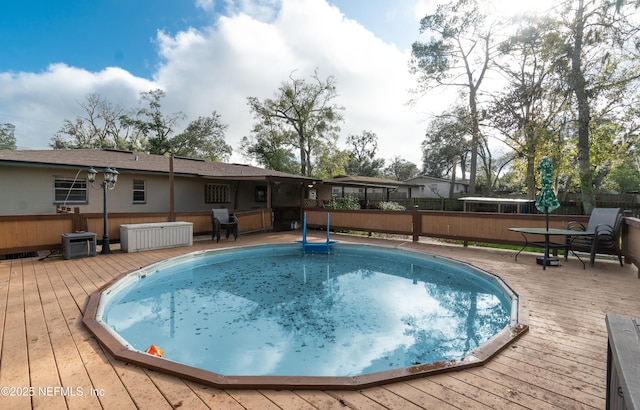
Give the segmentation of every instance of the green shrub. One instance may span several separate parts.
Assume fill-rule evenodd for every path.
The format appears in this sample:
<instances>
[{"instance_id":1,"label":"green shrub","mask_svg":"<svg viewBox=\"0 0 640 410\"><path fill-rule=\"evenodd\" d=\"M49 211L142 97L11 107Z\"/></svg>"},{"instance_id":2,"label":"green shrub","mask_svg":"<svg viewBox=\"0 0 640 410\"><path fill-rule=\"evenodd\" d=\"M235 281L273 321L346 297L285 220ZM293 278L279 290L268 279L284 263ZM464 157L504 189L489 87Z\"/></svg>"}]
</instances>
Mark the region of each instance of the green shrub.
<instances>
[{"instance_id":1,"label":"green shrub","mask_svg":"<svg viewBox=\"0 0 640 410\"><path fill-rule=\"evenodd\" d=\"M352 196L348 196L343 198L335 198L325 204L324 207L329 209L344 210L357 210L361 209L359 201L357 197Z\"/></svg>"},{"instance_id":2,"label":"green shrub","mask_svg":"<svg viewBox=\"0 0 640 410\"><path fill-rule=\"evenodd\" d=\"M406 210L406 207L396 202L389 201L391 202L379 202L377 205L378 208L382 210L389 211L402 211Z\"/></svg>"}]
</instances>

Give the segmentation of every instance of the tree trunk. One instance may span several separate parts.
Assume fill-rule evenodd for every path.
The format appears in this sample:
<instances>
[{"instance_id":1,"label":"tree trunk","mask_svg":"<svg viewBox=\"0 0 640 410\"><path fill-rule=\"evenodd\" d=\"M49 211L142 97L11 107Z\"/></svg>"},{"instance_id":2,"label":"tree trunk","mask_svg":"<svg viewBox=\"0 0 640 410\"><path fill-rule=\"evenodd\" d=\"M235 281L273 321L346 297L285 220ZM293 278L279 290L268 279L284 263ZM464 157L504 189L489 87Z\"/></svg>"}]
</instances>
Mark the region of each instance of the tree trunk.
<instances>
[{"instance_id":1,"label":"tree trunk","mask_svg":"<svg viewBox=\"0 0 640 410\"><path fill-rule=\"evenodd\" d=\"M476 192L476 178L477 168L478 146L479 123L478 118L475 89L471 85L469 96L469 105L470 109L472 130L471 151L470 166L469 189L469 194L473 196Z\"/></svg>"},{"instance_id":2,"label":"tree trunk","mask_svg":"<svg viewBox=\"0 0 640 410\"><path fill-rule=\"evenodd\" d=\"M526 157L526 176L527 198L532 200L536 198L536 181L535 176L536 172L535 155L535 149L532 136L527 136Z\"/></svg>"},{"instance_id":3,"label":"tree trunk","mask_svg":"<svg viewBox=\"0 0 640 410\"><path fill-rule=\"evenodd\" d=\"M590 108L586 88L586 83L581 65L582 61L582 46L584 31L584 0L579 0L576 15L575 37L573 51L571 58L571 84L575 95L578 108L578 157L579 175L583 205L585 214L590 214L594 206L593 171L591 168L589 146L589 136Z\"/></svg>"},{"instance_id":4,"label":"tree trunk","mask_svg":"<svg viewBox=\"0 0 640 410\"><path fill-rule=\"evenodd\" d=\"M458 156L454 156L453 160L452 173L451 181L450 185L449 194L449 199L453 199L454 197L455 191L456 171Z\"/></svg>"},{"instance_id":5,"label":"tree trunk","mask_svg":"<svg viewBox=\"0 0 640 410\"><path fill-rule=\"evenodd\" d=\"M306 175L307 169L307 162L305 146L305 140L303 136L299 136L300 154L300 161L301 175L304 176L308 176Z\"/></svg>"}]
</instances>

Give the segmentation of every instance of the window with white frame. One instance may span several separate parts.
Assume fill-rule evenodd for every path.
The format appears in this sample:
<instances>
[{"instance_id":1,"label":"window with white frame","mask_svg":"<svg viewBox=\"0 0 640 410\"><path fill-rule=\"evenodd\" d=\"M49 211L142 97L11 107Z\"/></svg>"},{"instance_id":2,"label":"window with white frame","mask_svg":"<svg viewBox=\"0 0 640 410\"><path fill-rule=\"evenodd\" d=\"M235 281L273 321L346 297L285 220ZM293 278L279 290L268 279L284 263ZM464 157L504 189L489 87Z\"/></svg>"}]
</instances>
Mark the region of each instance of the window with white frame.
<instances>
[{"instance_id":1,"label":"window with white frame","mask_svg":"<svg viewBox=\"0 0 640 410\"><path fill-rule=\"evenodd\" d=\"M141 180L133 179L132 194L133 195L132 200L134 204L142 204L146 203L146 187L145 180Z\"/></svg>"},{"instance_id":2,"label":"window with white frame","mask_svg":"<svg viewBox=\"0 0 640 410\"><path fill-rule=\"evenodd\" d=\"M225 184L206 183L205 186L205 203L226 203L230 202L230 190L229 185Z\"/></svg>"},{"instance_id":3,"label":"window with white frame","mask_svg":"<svg viewBox=\"0 0 640 410\"><path fill-rule=\"evenodd\" d=\"M82 178L54 177L54 204L82 204L87 203L87 183L86 179Z\"/></svg>"}]
</instances>

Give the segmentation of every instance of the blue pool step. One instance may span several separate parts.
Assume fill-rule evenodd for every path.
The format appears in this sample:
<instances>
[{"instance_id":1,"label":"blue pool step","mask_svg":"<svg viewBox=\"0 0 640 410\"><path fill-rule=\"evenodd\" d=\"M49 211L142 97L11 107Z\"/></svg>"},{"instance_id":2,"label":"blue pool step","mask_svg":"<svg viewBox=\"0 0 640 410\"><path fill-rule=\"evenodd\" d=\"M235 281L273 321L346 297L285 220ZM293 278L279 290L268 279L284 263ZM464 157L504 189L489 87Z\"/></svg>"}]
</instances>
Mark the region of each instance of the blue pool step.
<instances>
[{"instance_id":1,"label":"blue pool step","mask_svg":"<svg viewBox=\"0 0 640 410\"><path fill-rule=\"evenodd\" d=\"M301 241L296 241L302 243L302 249L303 253L311 252L322 253L330 253L331 245L337 241L330 240L330 216L328 212L326 215L326 241L322 242L309 242L307 239L307 216L305 211L303 218L303 222L302 231L303 235Z\"/></svg>"}]
</instances>

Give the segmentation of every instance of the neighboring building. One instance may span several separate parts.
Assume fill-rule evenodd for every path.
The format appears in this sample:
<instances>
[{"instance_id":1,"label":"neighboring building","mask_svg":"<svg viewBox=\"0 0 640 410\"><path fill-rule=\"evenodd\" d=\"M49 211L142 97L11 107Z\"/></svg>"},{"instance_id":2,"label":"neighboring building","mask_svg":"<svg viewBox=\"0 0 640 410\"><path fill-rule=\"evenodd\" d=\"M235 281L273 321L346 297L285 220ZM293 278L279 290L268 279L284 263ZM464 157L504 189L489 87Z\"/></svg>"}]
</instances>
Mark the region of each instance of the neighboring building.
<instances>
[{"instance_id":1,"label":"neighboring building","mask_svg":"<svg viewBox=\"0 0 640 410\"><path fill-rule=\"evenodd\" d=\"M427 176L418 176L405 181L405 183L416 185L419 188L411 190L411 197L416 198L449 198L451 184L451 180ZM469 185L467 181L456 181L454 187L454 198L458 197L467 193Z\"/></svg>"},{"instance_id":2,"label":"neighboring building","mask_svg":"<svg viewBox=\"0 0 640 410\"><path fill-rule=\"evenodd\" d=\"M418 188L414 184L381 178L344 175L338 175L338 176L322 181L322 183L325 187L323 191L325 193L318 199L328 199L346 197L351 195L363 200L379 200L386 201L396 199L402 199L411 198L411 190ZM326 187L331 187L330 195Z\"/></svg>"},{"instance_id":3,"label":"neighboring building","mask_svg":"<svg viewBox=\"0 0 640 410\"><path fill-rule=\"evenodd\" d=\"M109 212L183 212L209 210L213 208L227 208L237 210L272 208L275 214L280 209L300 208L308 194L308 186L316 182L310 178L251 166L156 155L109 149L101 150L82 149L78 150L0 150L0 215L45 214L78 207L82 213L102 212L103 200L102 189L93 189L87 179L87 170L93 166L98 172L95 185L103 181L103 170L108 167L114 168L120 173L115 189L107 191Z\"/></svg>"}]
</instances>

